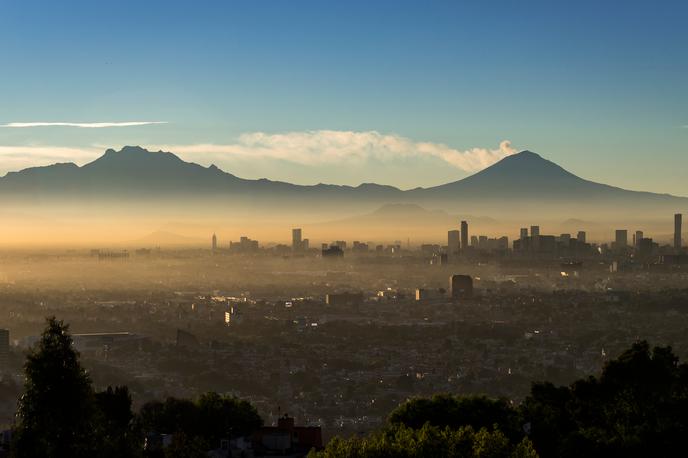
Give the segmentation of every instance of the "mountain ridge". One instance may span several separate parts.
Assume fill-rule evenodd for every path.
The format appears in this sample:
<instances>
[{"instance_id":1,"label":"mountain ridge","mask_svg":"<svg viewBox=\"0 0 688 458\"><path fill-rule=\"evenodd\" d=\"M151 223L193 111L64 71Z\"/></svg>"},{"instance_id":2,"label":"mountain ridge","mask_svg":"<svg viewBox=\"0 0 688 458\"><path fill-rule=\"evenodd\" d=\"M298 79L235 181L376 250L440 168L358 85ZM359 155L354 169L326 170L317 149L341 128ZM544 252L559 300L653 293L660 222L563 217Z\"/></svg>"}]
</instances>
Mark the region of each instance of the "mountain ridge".
<instances>
[{"instance_id":1,"label":"mountain ridge","mask_svg":"<svg viewBox=\"0 0 688 458\"><path fill-rule=\"evenodd\" d=\"M68 162L10 172L0 179L0 198L10 200L14 197L48 199L64 196L87 199L110 198L126 200L135 197L191 199L206 196L228 199L235 204L245 202L249 204L291 201L306 208L311 203L339 205L412 203L440 208L449 207L469 210L482 209L494 211L514 205L542 203L579 206L620 205L630 208L655 205L688 207L688 197L628 190L583 179L536 153L527 150L511 155L476 173L460 180L431 187L402 190L393 186L375 183L362 183L357 186L326 184L300 185L263 178L255 180L240 178L213 165L207 167L183 160L173 153L161 151L153 152L139 146L126 146L120 150L108 149L97 159L81 166Z\"/></svg>"}]
</instances>

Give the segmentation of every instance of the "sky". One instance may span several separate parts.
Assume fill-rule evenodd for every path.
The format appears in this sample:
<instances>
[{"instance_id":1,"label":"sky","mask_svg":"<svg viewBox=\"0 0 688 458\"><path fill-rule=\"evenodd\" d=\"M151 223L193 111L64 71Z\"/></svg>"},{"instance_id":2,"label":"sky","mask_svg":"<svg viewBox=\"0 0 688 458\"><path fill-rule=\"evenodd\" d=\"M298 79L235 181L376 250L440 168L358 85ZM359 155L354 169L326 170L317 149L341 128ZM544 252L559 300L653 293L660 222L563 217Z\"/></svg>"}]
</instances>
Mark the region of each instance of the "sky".
<instances>
[{"instance_id":1,"label":"sky","mask_svg":"<svg viewBox=\"0 0 688 458\"><path fill-rule=\"evenodd\" d=\"M0 173L59 162L87 163L108 148L135 145L175 152L186 160L219 167L240 177L274 179L306 184L376 182L406 188L435 185L458 180L514 152L529 149L585 178L627 188L688 196L688 26L688 1L579 1L575 2L429 1L266 1L108 2L0 0Z\"/></svg>"}]
</instances>

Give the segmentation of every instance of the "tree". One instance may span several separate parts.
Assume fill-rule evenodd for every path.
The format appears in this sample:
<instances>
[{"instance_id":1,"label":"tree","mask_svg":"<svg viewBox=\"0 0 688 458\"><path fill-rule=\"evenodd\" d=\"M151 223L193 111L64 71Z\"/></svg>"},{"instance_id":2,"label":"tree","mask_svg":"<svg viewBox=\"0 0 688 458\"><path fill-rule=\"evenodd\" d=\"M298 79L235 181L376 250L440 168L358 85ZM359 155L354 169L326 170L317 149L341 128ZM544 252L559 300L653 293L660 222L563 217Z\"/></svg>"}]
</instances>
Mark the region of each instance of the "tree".
<instances>
[{"instance_id":1,"label":"tree","mask_svg":"<svg viewBox=\"0 0 688 458\"><path fill-rule=\"evenodd\" d=\"M240 436L249 435L260 428L263 422L254 406L248 402L232 396L223 396L213 392L209 392L202 395L197 402L202 431L211 443L219 443L220 439L227 438L230 434Z\"/></svg>"},{"instance_id":2,"label":"tree","mask_svg":"<svg viewBox=\"0 0 688 458\"><path fill-rule=\"evenodd\" d=\"M434 426L456 429L469 425L478 430L482 428L492 428L495 424L512 440L520 440L523 434L519 424L517 412L504 399L491 399L484 396L470 396L466 397L443 394L439 394L429 398L418 398L412 399L398 406L389 416L389 422L393 424L400 424L417 429L428 423Z\"/></svg>"},{"instance_id":3,"label":"tree","mask_svg":"<svg viewBox=\"0 0 688 458\"><path fill-rule=\"evenodd\" d=\"M391 425L381 431L365 437L355 437L348 439L335 438L329 442L325 449L320 452L311 451L309 458L385 458L398 458L454 457L461 458L536 458L537 454L527 438L515 445L502 433L498 429L491 431L485 428L476 431L469 425L454 430L448 427L441 428L427 423L420 428L416 429L407 427L402 424Z\"/></svg>"},{"instance_id":4,"label":"tree","mask_svg":"<svg viewBox=\"0 0 688 458\"><path fill-rule=\"evenodd\" d=\"M190 438L182 432L178 432L173 435L171 445L164 450L164 458L203 458L207 457L208 446L200 437Z\"/></svg>"},{"instance_id":5,"label":"tree","mask_svg":"<svg viewBox=\"0 0 688 458\"><path fill-rule=\"evenodd\" d=\"M225 396L210 392L202 395L195 401L170 397L163 402L157 401L148 402L140 409L139 420L143 431L171 434L184 433L179 436L185 439L179 443L186 443L203 441L210 447L217 447L222 438L227 438L231 435L249 435L262 426L262 420L254 406L247 402L231 396Z\"/></svg>"},{"instance_id":6,"label":"tree","mask_svg":"<svg viewBox=\"0 0 688 458\"><path fill-rule=\"evenodd\" d=\"M131 408L132 400L127 386L120 386L113 388L109 386L106 390L95 394L95 399L98 412L98 429L95 433L99 442L99 456L106 458L118 458L139 456L142 446L141 436L133 428L134 415Z\"/></svg>"},{"instance_id":7,"label":"tree","mask_svg":"<svg viewBox=\"0 0 688 458\"><path fill-rule=\"evenodd\" d=\"M537 450L544 456L674 456L679 456L684 447L683 439L688 432L688 366L679 362L670 347L656 347L651 350L648 342L642 341L635 344L616 359L607 363L600 377L591 377L574 382L570 387L556 387L548 383L534 383L530 395L520 408L524 421L531 424L531 437Z\"/></svg>"},{"instance_id":8,"label":"tree","mask_svg":"<svg viewBox=\"0 0 688 458\"><path fill-rule=\"evenodd\" d=\"M38 344L28 356L25 366L25 379L24 393L20 398L12 450L15 457L90 457L95 455L96 440L94 436L95 416L96 411L90 378L78 361L78 353L72 348L72 341L67 325L53 317L47 319L47 325Z\"/></svg>"}]
</instances>

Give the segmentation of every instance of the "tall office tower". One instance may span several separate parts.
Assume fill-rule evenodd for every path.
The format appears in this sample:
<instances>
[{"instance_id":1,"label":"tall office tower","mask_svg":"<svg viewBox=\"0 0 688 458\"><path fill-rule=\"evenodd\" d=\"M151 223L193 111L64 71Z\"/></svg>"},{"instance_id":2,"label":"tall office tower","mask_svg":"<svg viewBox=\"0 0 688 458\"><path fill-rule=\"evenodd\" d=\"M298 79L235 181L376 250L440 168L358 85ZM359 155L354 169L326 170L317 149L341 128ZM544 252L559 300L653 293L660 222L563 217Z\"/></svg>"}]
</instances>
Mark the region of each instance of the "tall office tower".
<instances>
[{"instance_id":1,"label":"tall office tower","mask_svg":"<svg viewBox=\"0 0 688 458\"><path fill-rule=\"evenodd\" d=\"M451 298L455 300L460 299L470 299L473 295L473 283L472 278L468 275L451 275L449 279L449 293Z\"/></svg>"},{"instance_id":2,"label":"tall office tower","mask_svg":"<svg viewBox=\"0 0 688 458\"><path fill-rule=\"evenodd\" d=\"M639 246L640 242L644 237L644 235L643 231L637 230L634 235L634 237L633 244L636 249Z\"/></svg>"},{"instance_id":3,"label":"tall office tower","mask_svg":"<svg viewBox=\"0 0 688 458\"><path fill-rule=\"evenodd\" d=\"M450 258L455 256L459 254L460 248L460 230L449 230L447 238L448 244L447 253Z\"/></svg>"},{"instance_id":4,"label":"tall office tower","mask_svg":"<svg viewBox=\"0 0 688 458\"><path fill-rule=\"evenodd\" d=\"M7 367L9 356L9 330L5 329L0 329L0 368L4 369Z\"/></svg>"},{"instance_id":5,"label":"tall office tower","mask_svg":"<svg viewBox=\"0 0 688 458\"><path fill-rule=\"evenodd\" d=\"M628 245L627 230L616 230L615 235L615 246L617 249L621 249L627 247Z\"/></svg>"},{"instance_id":6,"label":"tall office tower","mask_svg":"<svg viewBox=\"0 0 688 458\"><path fill-rule=\"evenodd\" d=\"M216 251L217 247L217 237L215 233L213 233L212 238L211 247L212 245L212 250L213 252Z\"/></svg>"},{"instance_id":7,"label":"tall office tower","mask_svg":"<svg viewBox=\"0 0 688 458\"><path fill-rule=\"evenodd\" d=\"M461 241L461 249L465 251L468 247L469 234L468 233L468 225L467 221L461 221L461 227L460 231Z\"/></svg>"},{"instance_id":8,"label":"tall office tower","mask_svg":"<svg viewBox=\"0 0 688 458\"><path fill-rule=\"evenodd\" d=\"M531 246L532 250L537 251L539 251L540 241L540 227L538 226L532 226L530 227L531 237Z\"/></svg>"},{"instance_id":9,"label":"tall office tower","mask_svg":"<svg viewBox=\"0 0 688 458\"><path fill-rule=\"evenodd\" d=\"M474 249L478 247L479 243L479 239L478 236L474 236L471 236L471 240L470 244Z\"/></svg>"},{"instance_id":10,"label":"tall office tower","mask_svg":"<svg viewBox=\"0 0 688 458\"><path fill-rule=\"evenodd\" d=\"M521 228L520 231L520 239L526 239L528 236L528 228Z\"/></svg>"},{"instance_id":11,"label":"tall office tower","mask_svg":"<svg viewBox=\"0 0 688 458\"><path fill-rule=\"evenodd\" d=\"M577 234L577 241L581 243L586 243L586 232L584 231L579 231Z\"/></svg>"},{"instance_id":12,"label":"tall office tower","mask_svg":"<svg viewBox=\"0 0 688 458\"><path fill-rule=\"evenodd\" d=\"M292 229L292 250L295 251L300 251L302 247L302 232L301 228L296 228Z\"/></svg>"},{"instance_id":13,"label":"tall office tower","mask_svg":"<svg viewBox=\"0 0 688 458\"><path fill-rule=\"evenodd\" d=\"M675 214L674 217L675 226L674 231L674 248L676 251L680 251L682 247L682 214Z\"/></svg>"}]
</instances>

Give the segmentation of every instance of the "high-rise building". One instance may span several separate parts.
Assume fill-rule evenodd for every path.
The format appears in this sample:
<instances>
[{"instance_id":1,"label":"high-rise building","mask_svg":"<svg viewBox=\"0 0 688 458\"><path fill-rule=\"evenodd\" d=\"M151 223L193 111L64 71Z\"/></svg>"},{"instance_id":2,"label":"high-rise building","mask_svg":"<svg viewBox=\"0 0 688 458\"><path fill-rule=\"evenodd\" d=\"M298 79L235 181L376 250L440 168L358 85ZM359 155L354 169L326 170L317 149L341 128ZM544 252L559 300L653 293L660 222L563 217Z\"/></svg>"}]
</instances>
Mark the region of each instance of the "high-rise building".
<instances>
[{"instance_id":1,"label":"high-rise building","mask_svg":"<svg viewBox=\"0 0 688 458\"><path fill-rule=\"evenodd\" d=\"M534 251L539 251L540 247L540 227L538 226L531 226L530 229L531 242L531 246Z\"/></svg>"},{"instance_id":2,"label":"high-rise building","mask_svg":"<svg viewBox=\"0 0 688 458\"><path fill-rule=\"evenodd\" d=\"M615 248L618 249L622 249L627 247L628 245L628 237L627 230L623 229L625 230L616 230L615 233Z\"/></svg>"},{"instance_id":3,"label":"high-rise building","mask_svg":"<svg viewBox=\"0 0 688 458\"><path fill-rule=\"evenodd\" d=\"M674 214L674 221L675 225L674 230L674 248L676 251L680 251L682 247L682 214Z\"/></svg>"},{"instance_id":4,"label":"high-rise building","mask_svg":"<svg viewBox=\"0 0 688 458\"><path fill-rule=\"evenodd\" d=\"M332 245L326 248L325 249L325 245L323 245L323 249L321 250L321 254L322 258L332 258L343 257L344 253L344 251L340 247L336 245Z\"/></svg>"},{"instance_id":5,"label":"high-rise building","mask_svg":"<svg viewBox=\"0 0 688 458\"><path fill-rule=\"evenodd\" d=\"M212 250L213 252L216 251L217 247L217 237L215 233L213 233L212 238L211 247L212 245Z\"/></svg>"},{"instance_id":6,"label":"high-rise building","mask_svg":"<svg viewBox=\"0 0 688 458\"><path fill-rule=\"evenodd\" d=\"M0 368L6 368L8 363L9 355L9 330L5 329L0 329Z\"/></svg>"},{"instance_id":7,"label":"high-rise building","mask_svg":"<svg viewBox=\"0 0 688 458\"><path fill-rule=\"evenodd\" d=\"M586 232L584 231L578 231L577 236L577 241L581 243L586 243Z\"/></svg>"},{"instance_id":8,"label":"high-rise building","mask_svg":"<svg viewBox=\"0 0 688 458\"><path fill-rule=\"evenodd\" d=\"M452 275L449 279L449 287L450 297L453 299L467 299L472 297L473 293L473 283L472 278L468 275Z\"/></svg>"},{"instance_id":9,"label":"high-rise building","mask_svg":"<svg viewBox=\"0 0 688 458\"><path fill-rule=\"evenodd\" d=\"M477 247L480 249L487 249L488 239L488 237L483 235L479 235L481 236L478 236L478 240Z\"/></svg>"},{"instance_id":10,"label":"high-rise building","mask_svg":"<svg viewBox=\"0 0 688 458\"><path fill-rule=\"evenodd\" d=\"M292 250L295 251L301 251L302 247L302 229L300 228L296 228L292 229Z\"/></svg>"},{"instance_id":11,"label":"high-rise building","mask_svg":"<svg viewBox=\"0 0 688 458\"><path fill-rule=\"evenodd\" d=\"M520 239L523 240L527 238L528 236L528 228L521 228L520 231Z\"/></svg>"},{"instance_id":12,"label":"high-rise building","mask_svg":"<svg viewBox=\"0 0 688 458\"><path fill-rule=\"evenodd\" d=\"M468 225L467 221L461 221L461 227L460 231L461 241L461 249L465 251L468 247L469 236L468 229Z\"/></svg>"},{"instance_id":13,"label":"high-rise building","mask_svg":"<svg viewBox=\"0 0 688 458\"><path fill-rule=\"evenodd\" d=\"M460 230L449 230L447 238L447 253L450 258L455 256L459 254L460 248Z\"/></svg>"},{"instance_id":14,"label":"high-rise building","mask_svg":"<svg viewBox=\"0 0 688 458\"><path fill-rule=\"evenodd\" d=\"M233 253L253 253L259 251L259 241L253 240L246 236L241 236L239 242L230 241L229 251Z\"/></svg>"},{"instance_id":15,"label":"high-rise building","mask_svg":"<svg viewBox=\"0 0 688 458\"><path fill-rule=\"evenodd\" d=\"M644 238L644 234L643 231L637 230L634 235L633 244L634 248L638 248L639 245L641 240Z\"/></svg>"},{"instance_id":16,"label":"high-rise building","mask_svg":"<svg viewBox=\"0 0 688 458\"><path fill-rule=\"evenodd\" d=\"M655 244L651 238L641 238L640 240L636 239L636 253L638 257L642 259L651 256Z\"/></svg>"}]
</instances>

